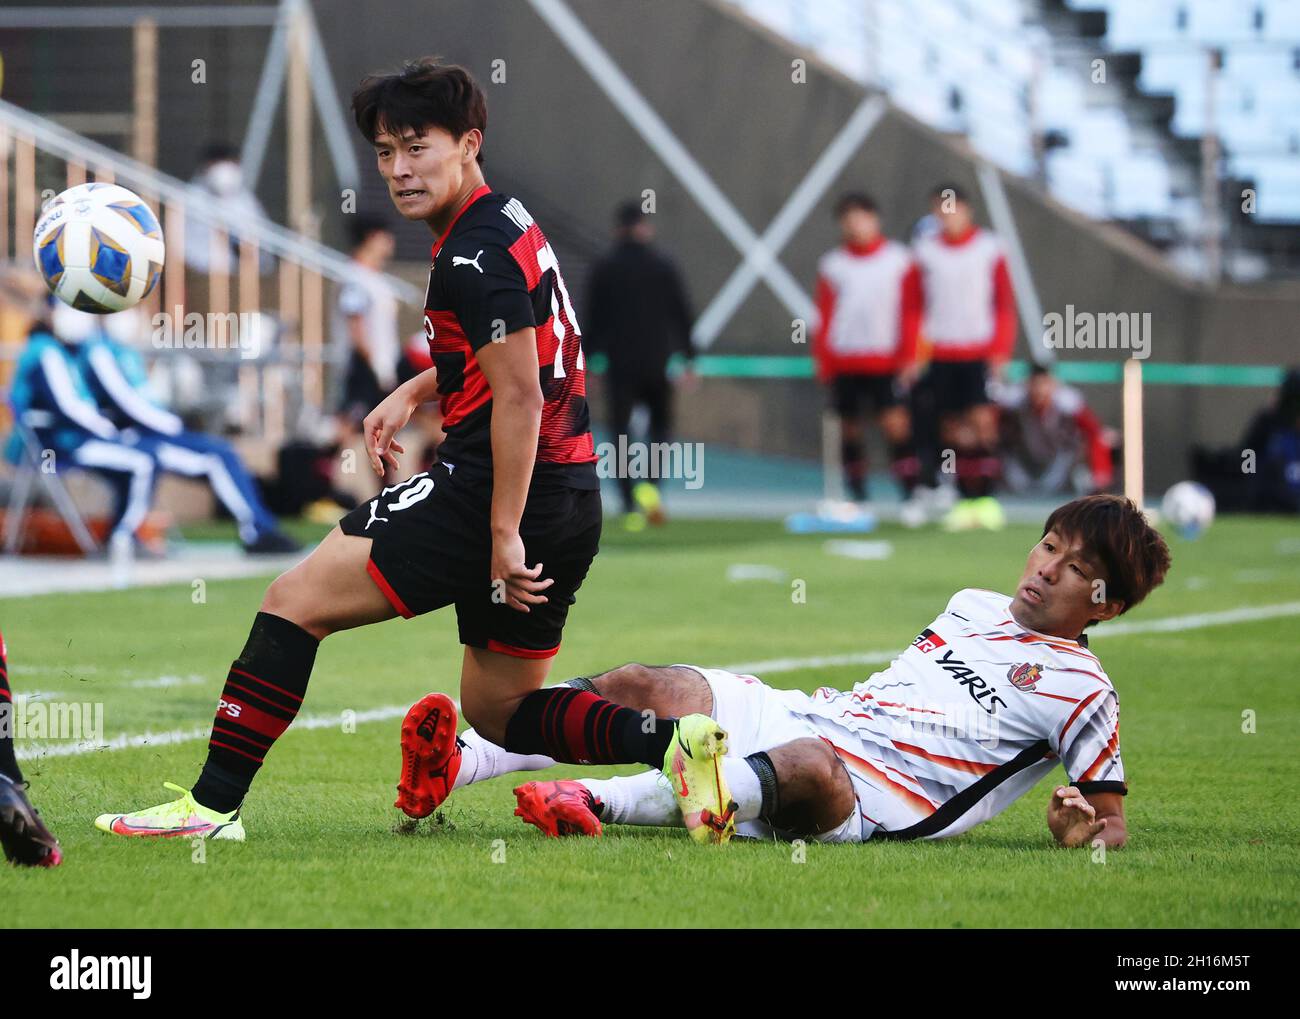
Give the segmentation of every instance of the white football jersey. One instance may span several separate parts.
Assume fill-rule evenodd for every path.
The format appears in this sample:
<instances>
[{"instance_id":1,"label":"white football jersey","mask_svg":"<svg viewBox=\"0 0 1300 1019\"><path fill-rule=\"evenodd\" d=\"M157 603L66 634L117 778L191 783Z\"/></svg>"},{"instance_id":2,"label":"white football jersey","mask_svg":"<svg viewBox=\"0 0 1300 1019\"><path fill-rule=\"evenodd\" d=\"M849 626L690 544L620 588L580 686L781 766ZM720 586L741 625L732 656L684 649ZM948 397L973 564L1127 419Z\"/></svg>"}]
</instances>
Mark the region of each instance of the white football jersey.
<instances>
[{"instance_id":1,"label":"white football jersey","mask_svg":"<svg viewBox=\"0 0 1300 1019\"><path fill-rule=\"evenodd\" d=\"M954 594L946 609L889 667L848 691L820 688L799 710L836 749L853 779L863 817L863 838L933 838L958 834L996 815L1062 762L1069 780L1084 792L1127 792L1120 755L1118 697L1098 660L1081 642L1025 630L1011 617L1009 596L970 588Z\"/></svg>"}]
</instances>

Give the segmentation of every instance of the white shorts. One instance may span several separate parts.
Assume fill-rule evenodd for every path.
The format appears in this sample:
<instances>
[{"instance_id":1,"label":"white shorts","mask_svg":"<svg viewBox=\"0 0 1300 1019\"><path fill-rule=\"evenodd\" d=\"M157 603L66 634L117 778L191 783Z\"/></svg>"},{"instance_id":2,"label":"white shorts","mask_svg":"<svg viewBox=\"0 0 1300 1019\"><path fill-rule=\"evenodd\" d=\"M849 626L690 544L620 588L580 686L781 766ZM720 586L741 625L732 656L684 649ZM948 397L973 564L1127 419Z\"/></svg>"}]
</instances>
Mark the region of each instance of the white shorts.
<instances>
[{"instance_id":1,"label":"white shorts","mask_svg":"<svg viewBox=\"0 0 1300 1019\"><path fill-rule=\"evenodd\" d=\"M751 675L738 675L724 670L682 665L697 672L708 682L713 694L713 717L728 733L728 756L745 757L798 739L824 736L807 715L812 698L803 691L774 689ZM864 837L860 806L856 805L849 817L835 830L813 837L818 842L858 842L869 836L869 830ZM738 823L737 833L751 837L790 840L797 837L757 820Z\"/></svg>"}]
</instances>

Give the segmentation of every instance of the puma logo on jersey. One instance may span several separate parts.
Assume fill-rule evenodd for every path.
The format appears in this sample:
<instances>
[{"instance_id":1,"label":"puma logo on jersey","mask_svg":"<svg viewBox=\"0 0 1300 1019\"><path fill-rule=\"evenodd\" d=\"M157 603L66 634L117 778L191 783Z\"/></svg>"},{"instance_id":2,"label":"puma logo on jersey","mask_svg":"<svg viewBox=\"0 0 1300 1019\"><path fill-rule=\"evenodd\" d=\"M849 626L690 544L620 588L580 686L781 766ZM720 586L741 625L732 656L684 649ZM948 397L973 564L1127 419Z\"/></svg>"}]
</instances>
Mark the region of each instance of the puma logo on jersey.
<instances>
[{"instance_id":1,"label":"puma logo on jersey","mask_svg":"<svg viewBox=\"0 0 1300 1019\"><path fill-rule=\"evenodd\" d=\"M479 250L473 259L468 258L461 256L453 256L452 263L454 267L465 265L473 265L481 275L484 271L477 261L483 253L483 248Z\"/></svg>"},{"instance_id":2,"label":"puma logo on jersey","mask_svg":"<svg viewBox=\"0 0 1300 1019\"><path fill-rule=\"evenodd\" d=\"M377 517L377 509L379 505L379 499L377 498L370 502L369 508L370 518L365 527L366 530L375 522L388 522L388 517Z\"/></svg>"}]
</instances>

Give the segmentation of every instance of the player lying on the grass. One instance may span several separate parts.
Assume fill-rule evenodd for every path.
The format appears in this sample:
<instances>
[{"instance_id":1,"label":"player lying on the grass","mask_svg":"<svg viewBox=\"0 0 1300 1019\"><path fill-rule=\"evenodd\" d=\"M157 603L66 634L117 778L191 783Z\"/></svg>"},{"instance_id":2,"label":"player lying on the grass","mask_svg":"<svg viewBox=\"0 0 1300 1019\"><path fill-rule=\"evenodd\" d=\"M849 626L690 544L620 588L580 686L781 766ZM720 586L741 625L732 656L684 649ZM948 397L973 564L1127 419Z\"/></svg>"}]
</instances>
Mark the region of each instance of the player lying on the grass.
<instances>
[{"instance_id":1,"label":"player lying on the grass","mask_svg":"<svg viewBox=\"0 0 1300 1019\"><path fill-rule=\"evenodd\" d=\"M1115 496L1089 496L1052 512L1012 597L981 590L963 590L889 667L845 692L824 687L811 694L768 687L757 678L697 667L626 665L589 681L589 688L606 699L661 716L708 712L727 736L729 755L720 760L719 782L708 782L710 761L683 775L654 773L604 780L530 782L517 788L518 815L549 834L601 834L602 824L681 825L721 842L732 834L811 838L823 841L932 838L956 835L999 813L1061 763L1070 783L1055 788L1048 809L1048 828L1061 846L1125 843L1123 798L1127 791L1120 753L1118 695L1087 643L1085 628L1131 609L1164 580L1170 561L1166 544L1133 503ZM545 758L517 759L471 730L417 782L438 803L455 787L513 771L535 770L552 764ZM454 713L448 698L436 693L420 703Z\"/></svg>"},{"instance_id":2,"label":"player lying on the grass","mask_svg":"<svg viewBox=\"0 0 1300 1019\"><path fill-rule=\"evenodd\" d=\"M11 688L8 677L7 650L4 639L0 633L0 845L7 860L16 865L50 867L58 866L62 860L62 853L57 841L44 825L39 814L25 795L26 784L17 763L13 742L14 710Z\"/></svg>"},{"instance_id":3,"label":"player lying on the grass","mask_svg":"<svg viewBox=\"0 0 1300 1019\"><path fill-rule=\"evenodd\" d=\"M714 722L702 715L644 731L639 713L572 687L543 687L571 605L597 551L601 527L599 484L585 395L585 364L578 325L553 249L519 199L489 190L480 167L487 112L483 91L465 69L428 59L364 80L352 100L357 126L374 148L378 169L401 216L424 223L435 236L424 319L434 366L402 385L366 417L363 430L371 465L381 478L403 448L394 438L420 404L440 397L446 437L434 468L387 488L343 518L306 560L276 579L265 594L243 651L231 666L217 708L206 762L196 784L173 801L127 814L101 814L96 827L117 835L244 839L240 806L267 753L300 710L321 639L339 631L454 605L464 654L459 687L466 716L484 734L513 751L575 763L639 763L659 767L683 745L711 746Z\"/></svg>"}]
</instances>

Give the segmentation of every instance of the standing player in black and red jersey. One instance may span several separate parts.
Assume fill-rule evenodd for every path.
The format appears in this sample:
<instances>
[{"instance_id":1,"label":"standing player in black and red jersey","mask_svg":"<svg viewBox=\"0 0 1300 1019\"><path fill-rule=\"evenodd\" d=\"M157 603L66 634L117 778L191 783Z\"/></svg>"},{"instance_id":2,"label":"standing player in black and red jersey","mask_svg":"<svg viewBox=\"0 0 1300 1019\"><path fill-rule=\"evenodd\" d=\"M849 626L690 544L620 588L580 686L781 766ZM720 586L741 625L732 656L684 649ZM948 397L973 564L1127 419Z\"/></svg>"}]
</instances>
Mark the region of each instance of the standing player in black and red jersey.
<instances>
[{"instance_id":1,"label":"standing player in black and red jersey","mask_svg":"<svg viewBox=\"0 0 1300 1019\"><path fill-rule=\"evenodd\" d=\"M57 841L45 826L38 812L26 797L26 784L17 762L14 747L14 734L16 710L8 677L7 653L4 638L0 633L0 847L6 860L17 866L56 867L62 862L62 851Z\"/></svg>"},{"instance_id":2,"label":"standing player in black and red jersey","mask_svg":"<svg viewBox=\"0 0 1300 1019\"><path fill-rule=\"evenodd\" d=\"M703 714L645 727L641 713L600 698L586 679L542 690L574 597L598 549L602 511L585 395L585 371L579 328L552 248L519 200L489 190L480 171L487 102L466 70L426 59L365 79L352 98L356 124L375 149L378 166L399 214L426 224L435 236L424 320L435 366L400 386L366 417L363 426L370 463L380 478L403 449L393 438L425 400L440 399L446 437L434 468L386 488L345 517L306 560L272 582L219 701L206 763L197 783L177 800L130 814L100 816L96 826L115 834L243 839L240 805L266 753L293 720L302 702L319 641L337 631L454 605L464 652L460 688L463 711L478 731L513 755L543 754L568 763L643 763L682 776L682 811L704 839L729 823L727 788L713 775L726 738ZM444 694L430 694L413 707L402 727L403 766L397 805L413 816L427 816L453 789L462 760L455 707Z\"/></svg>"}]
</instances>

